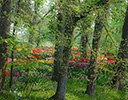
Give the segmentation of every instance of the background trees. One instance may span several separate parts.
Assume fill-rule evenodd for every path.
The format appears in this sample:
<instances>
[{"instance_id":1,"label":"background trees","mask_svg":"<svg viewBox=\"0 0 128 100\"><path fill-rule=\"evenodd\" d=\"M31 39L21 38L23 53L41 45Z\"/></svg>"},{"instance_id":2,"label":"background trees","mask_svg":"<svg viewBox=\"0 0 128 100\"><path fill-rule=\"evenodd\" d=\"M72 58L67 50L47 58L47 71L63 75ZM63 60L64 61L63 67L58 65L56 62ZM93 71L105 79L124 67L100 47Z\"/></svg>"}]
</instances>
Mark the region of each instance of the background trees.
<instances>
[{"instance_id":1,"label":"background trees","mask_svg":"<svg viewBox=\"0 0 128 100\"><path fill-rule=\"evenodd\" d=\"M123 61L125 58L127 59L126 45L127 41L121 40L122 29L120 28L123 24L123 18L125 17L126 1L122 1L96 0L60 0L56 1L52 0L47 1L39 0L19 0L19 9L17 6L17 2L13 2L13 6L8 7L12 7L11 16L11 22L8 21L7 18L1 17L6 23L7 20L8 24L6 27L10 27L12 28L6 32L10 31L9 35L12 40L8 43L12 44L10 48L8 45L10 51L12 51L14 56L12 59L15 58L17 62L8 63L7 67L15 65L14 69L25 70L27 74L24 79L21 83L28 84L29 87L31 81L31 90L27 93L27 97L31 96L31 91L33 94L34 85L38 86L36 82L31 80L35 79L39 79L34 77L30 74L27 73L29 67L29 72L32 73L39 71L41 72L36 76L41 76L43 74L45 78L48 77L48 78L52 76L52 80L57 82L51 82L58 86L54 86L55 91L50 95L51 99L58 100L65 100L66 87L69 83L69 80L78 79L85 87L81 91L77 92L82 94L86 92L89 95L93 95L95 97L97 94L95 87L99 86L98 82L101 82L101 84L105 84L110 82L114 73L116 76L116 82L120 84L118 86L120 90L125 86L120 83L124 82L126 75L123 75L126 71L125 67L122 68ZM1 36L2 38L0 42L2 46L1 47L5 46L2 52L7 53L7 45L6 40L8 40L6 36L2 34ZM108 60L116 59L118 58L116 65L109 63ZM124 24L122 39L126 34L125 27L128 25ZM4 69L1 77L8 76L5 73L5 67L2 65ZM54 63L52 60L52 64L47 64L50 60L48 59L54 59ZM3 62L1 58L1 62L5 64L8 58L4 56L6 58ZM1 33L5 29L3 24ZM1 16L6 13L1 11ZM121 76L125 76L123 80L121 80ZM8 52L9 58L11 57L10 52ZM1 10L3 6L4 7L1 1ZM88 49L92 53L90 54L88 53ZM121 50L123 50L125 54L122 54ZM119 7L120 4L123 7ZM122 12L120 14L116 12ZM11 71L13 74L13 68ZM5 82L2 79L3 84ZM102 87L105 85L99 85ZM50 45L51 47L46 47ZM44 71L48 69L45 73ZM108 12L109 7L110 11ZM15 36L12 34L15 33ZM82 82L83 77L84 81ZM83 95L87 96L86 94Z\"/></svg>"}]
</instances>

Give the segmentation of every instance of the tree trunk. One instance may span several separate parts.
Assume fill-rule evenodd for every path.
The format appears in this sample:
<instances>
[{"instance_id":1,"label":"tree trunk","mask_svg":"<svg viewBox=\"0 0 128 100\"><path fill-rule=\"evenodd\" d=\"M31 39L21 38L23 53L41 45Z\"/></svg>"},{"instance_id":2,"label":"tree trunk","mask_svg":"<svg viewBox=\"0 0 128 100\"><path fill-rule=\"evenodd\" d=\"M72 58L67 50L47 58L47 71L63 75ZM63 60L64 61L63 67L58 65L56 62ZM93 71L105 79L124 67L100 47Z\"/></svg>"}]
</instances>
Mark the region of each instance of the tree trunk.
<instances>
[{"instance_id":1,"label":"tree trunk","mask_svg":"<svg viewBox=\"0 0 128 100\"><path fill-rule=\"evenodd\" d=\"M91 57L90 64L88 69L88 73L87 88L86 93L89 95L93 95L95 98L95 94L96 90L95 88L96 84L97 72L97 58L99 46L101 36L103 28L104 23L105 25L106 19L107 19L106 14L108 11L105 10L108 10L108 5L107 3L104 10L106 11L99 11L98 14L97 19L96 17L95 27L93 39L92 48ZM100 10L102 10L101 8Z\"/></svg>"},{"instance_id":2,"label":"tree trunk","mask_svg":"<svg viewBox=\"0 0 128 100\"><path fill-rule=\"evenodd\" d=\"M13 77L13 72L14 62L13 64L14 56L14 44L11 45L13 45L12 50L11 56L12 62L11 68L11 72L10 76L11 74L10 81L10 85L9 83L11 89ZM22 0L18 0L16 4L16 11L17 9L16 13L16 17L18 17L19 9L21 1ZM16 26L18 22L16 20L14 23L13 31L12 34L13 32L13 37L15 37ZM15 41L14 39L13 41Z\"/></svg>"},{"instance_id":3,"label":"tree trunk","mask_svg":"<svg viewBox=\"0 0 128 100\"><path fill-rule=\"evenodd\" d=\"M7 1L5 0L4 1L0 1L1 5L0 10L0 41L5 40L3 39L8 39L9 37L8 33L10 32L10 18L11 4L11 0L7 0ZM0 42L0 48L1 46L0 51L0 90L1 92L4 88L4 83L3 79L5 75L6 70L7 58L8 57L7 50L7 44L6 42L2 42L1 44ZM6 11L6 15L5 13Z\"/></svg>"},{"instance_id":4,"label":"tree trunk","mask_svg":"<svg viewBox=\"0 0 128 100\"><path fill-rule=\"evenodd\" d=\"M65 100L66 85L67 81L67 71L69 63L69 59L71 52L71 46L72 36L74 28L74 25L73 28L68 29L70 28L68 28L67 27L65 32L67 33L68 30L69 33L65 35L64 40L63 54L61 59L63 60L60 62L60 66L57 67L59 67L58 70L57 84L58 82L56 93L52 98L55 100ZM66 25L68 27L68 26L71 27L68 25L69 26Z\"/></svg>"},{"instance_id":5,"label":"tree trunk","mask_svg":"<svg viewBox=\"0 0 128 100\"><path fill-rule=\"evenodd\" d=\"M83 19L81 27L82 27L81 32L82 32L81 35L81 58L87 58L88 42L89 33L87 32L87 28L90 27L90 22L89 24L90 20L89 20L85 22L85 19Z\"/></svg>"},{"instance_id":6,"label":"tree trunk","mask_svg":"<svg viewBox=\"0 0 128 100\"><path fill-rule=\"evenodd\" d=\"M81 56L82 58L86 58L87 57L87 53L88 45L87 47L88 39L88 34L84 32L83 34L82 32L81 41ZM87 27L84 29L87 30Z\"/></svg>"},{"instance_id":7,"label":"tree trunk","mask_svg":"<svg viewBox=\"0 0 128 100\"><path fill-rule=\"evenodd\" d=\"M29 41L29 43L33 45L34 41L34 34L30 29Z\"/></svg>"},{"instance_id":8,"label":"tree trunk","mask_svg":"<svg viewBox=\"0 0 128 100\"><path fill-rule=\"evenodd\" d=\"M32 21L30 21L30 35L29 35L29 43L33 45L34 44L34 35L35 35L33 30L35 30L34 26L35 26L37 20L37 17L35 15L37 15L37 10L38 10L38 8L36 3L36 1L34 1L34 14L36 14L34 15L32 14L32 16L35 16L33 17ZM31 8L31 11L32 11L32 8ZM30 2L29 0L28 2ZM33 27L33 28L32 27ZM32 28L32 29L31 29Z\"/></svg>"},{"instance_id":9,"label":"tree trunk","mask_svg":"<svg viewBox=\"0 0 128 100\"><path fill-rule=\"evenodd\" d=\"M127 9L124 23L123 27L122 31L123 30L121 43L120 46L118 55L115 67L114 68L114 69L116 72L114 77L112 81L112 86L116 85L116 89L119 90L123 90L124 86L125 86L125 82L126 74L128 64L127 60L128 62L128 27L127 29L128 25L128 6Z\"/></svg>"},{"instance_id":10,"label":"tree trunk","mask_svg":"<svg viewBox=\"0 0 128 100\"><path fill-rule=\"evenodd\" d=\"M56 94L54 96L50 97L55 100L65 100L66 85L67 81L67 71L69 63L69 59L71 52L71 45L73 37L74 29L76 25L77 20L76 20L75 16L74 19L71 15L70 17L64 16L67 18L63 19L64 18L60 12L58 16L58 22L59 20L60 24L58 24L58 29L59 33L56 39L57 39L57 43L55 49L56 50L55 53L54 71L53 77L52 79L56 81L57 81L57 87Z\"/></svg>"},{"instance_id":11,"label":"tree trunk","mask_svg":"<svg viewBox=\"0 0 128 100\"><path fill-rule=\"evenodd\" d=\"M56 36L55 53L54 54L54 70L52 78L52 80L57 82L58 81L59 71L61 65L63 52L63 42L62 44L63 40L63 37L65 29L64 30L65 24L65 23L63 19L62 20L62 15L60 12L58 15L58 23L61 23L57 25L58 30L58 34Z\"/></svg>"}]
</instances>

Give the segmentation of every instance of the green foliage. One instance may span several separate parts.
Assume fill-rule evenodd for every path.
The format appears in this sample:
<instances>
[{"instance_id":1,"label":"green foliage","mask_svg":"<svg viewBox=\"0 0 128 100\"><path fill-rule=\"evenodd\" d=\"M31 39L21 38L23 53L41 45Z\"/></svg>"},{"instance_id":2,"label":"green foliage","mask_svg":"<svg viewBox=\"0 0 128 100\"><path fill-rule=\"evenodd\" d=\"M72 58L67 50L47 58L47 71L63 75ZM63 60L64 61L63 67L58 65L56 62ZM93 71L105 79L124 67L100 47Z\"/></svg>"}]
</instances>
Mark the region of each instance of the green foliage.
<instances>
[{"instance_id":1,"label":"green foliage","mask_svg":"<svg viewBox=\"0 0 128 100\"><path fill-rule=\"evenodd\" d=\"M108 86L102 86L99 81L99 84L97 84L96 89L97 93L96 91L96 98L94 98L85 94L86 88L86 81L84 80L79 79L77 80L72 79L68 79L67 83L67 87L66 98L68 100L75 100L73 99L82 100L104 100L102 99L107 100L124 100L126 99L125 94L124 92L115 90L111 88ZM46 100L55 93L56 85L56 83L46 79L42 78L41 80L37 80L39 81L34 85L33 86L32 92L31 93L28 99L27 96L29 94L30 88L27 88L26 92L25 90L24 92L22 88L20 88L24 85L22 84L17 84L18 87L14 87L13 85L12 89L8 89L8 87L7 90L8 90L7 93L4 93L0 94L0 99L3 100L10 100L12 98L14 100L20 99L21 100L26 100L24 99L33 100ZM101 78L103 79L99 79L102 81L104 81L104 78ZM32 86L30 83L28 87L30 87Z\"/></svg>"},{"instance_id":2,"label":"green foliage","mask_svg":"<svg viewBox=\"0 0 128 100\"><path fill-rule=\"evenodd\" d=\"M7 34L9 38L7 39L2 39L0 36L0 44L7 43L7 47L9 51L9 58L11 58L11 52L14 51L14 57L18 60L15 62L11 62L7 64L7 68L10 68L13 63L14 67L14 70L18 70L23 71L29 69L29 74L27 75L25 74L20 82L16 80L16 85L9 89L8 85L9 79L9 75L6 79L6 83L5 87L7 91L7 93L0 94L0 100L11 100L9 99L18 100L22 100L26 99L35 100L41 99L42 100L48 99L50 97L55 94L56 84L50 80L45 80L46 77L50 78L53 72L53 68L54 64L53 63L44 63L40 62L35 58L33 58L32 49L36 47L39 42L38 47L49 46L53 46L56 42L62 45L67 43L67 41L62 41L63 37L56 41L56 37L60 35L61 32L58 31L58 25L64 28L66 27L70 28L75 26L71 26L72 22L70 21L75 17L79 18L87 13L86 17L78 21L75 27L72 46L76 47L80 47L81 43L81 37L83 33L89 34L89 41L88 45L89 49L91 49L95 23L95 19L97 15L97 8L101 7L100 0L70 0L67 2L63 1L49 0L51 1L43 0L21 0L19 9L16 3L13 4L12 9L11 22L10 33ZM114 64L106 64L101 70L98 65L98 74L96 90L96 98L94 98L85 94L88 69L73 68L70 65L69 69L68 76L72 76L68 80L67 85L66 99L70 100L75 100L73 99L80 100L124 100L126 95L125 96L124 91L117 91L113 89L106 85L107 82L111 82L111 79L115 72L113 70ZM103 30L102 37L100 43L100 53L103 54L113 53L115 58L117 57L119 46L121 41L122 31L122 26L123 26L126 9L127 4L125 0L109 0L110 5L110 9L107 24ZM51 55L47 55L45 52L40 55L41 60L46 60L44 59L51 57ZM63 14L63 22L58 22L58 12ZM32 32L34 39L32 44L28 43L29 37ZM25 91L19 87L24 87L28 80L25 79L29 79L28 85ZM14 91L21 92L22 96L18 95L18 93L14 93ZM32 91L28 99L27 97L32 87ZM70 33L65 33L65 30L63 29L60 31L64 31L64 34L68 35ZM14 28L15 30L16 28L15 35L12 34ZM86 12L90 9L92 12L90 13ZM32 58L32 61L30 61L26 58ZM14 26L14 24L16 21L18 25ZM20 11L16 14L17 9ZM22 49L16 51L17 48ZM105 51L105 49L109 49L109 51ZM70 22L65 23L67 20ZM6 11L3 13L6 15ZM25 48L26 45L29 48ZM0 2L0 7L2 6ZM60 11L60 7L61 9L63 11ZM85 26L87 28L85 31ZM21 47L17 46L21 45ZM100 5L97 7L95 6ZM65 11L64 13L61 12ZM24 57L24 62L23 60Z\"/></svg>"}]
</instances>

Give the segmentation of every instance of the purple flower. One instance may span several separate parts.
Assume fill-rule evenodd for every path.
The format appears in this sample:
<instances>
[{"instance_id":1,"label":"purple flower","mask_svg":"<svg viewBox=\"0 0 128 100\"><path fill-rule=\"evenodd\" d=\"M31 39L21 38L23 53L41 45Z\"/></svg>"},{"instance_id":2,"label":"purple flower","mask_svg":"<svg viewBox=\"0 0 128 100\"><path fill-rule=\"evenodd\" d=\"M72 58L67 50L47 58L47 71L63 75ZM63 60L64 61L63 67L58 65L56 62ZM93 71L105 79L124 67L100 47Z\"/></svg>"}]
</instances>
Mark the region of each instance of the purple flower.
<instances>
[{"instance_id":1,"label":"purple flower","mask_svg":"<svg viewBox=\"0 0 128 100\"><path fill-rule=\"evenodd\" d=\"M77 64L83 65L84 65L84 66L89 64L89 62L85 63L86 62L81 62Z\"/></svg>"},{"instance_id":2,"label":"purple flower","mask_svg":"<svg viewBox=\"0 0 128 100\"><path fill-rule=\"evenodd\" d=\"M81 79L84 79L84 76L81 76Z\"/></svg>"},{"instance_id":3,"label":"purple flower","mask_svg":"<svg viewBox=\"0 0 128 100\"><path fill-rule=\"evenodd\" d=\"M24 57L22 57L22 60L24 60Z\"/></svg>"}]
</instances>

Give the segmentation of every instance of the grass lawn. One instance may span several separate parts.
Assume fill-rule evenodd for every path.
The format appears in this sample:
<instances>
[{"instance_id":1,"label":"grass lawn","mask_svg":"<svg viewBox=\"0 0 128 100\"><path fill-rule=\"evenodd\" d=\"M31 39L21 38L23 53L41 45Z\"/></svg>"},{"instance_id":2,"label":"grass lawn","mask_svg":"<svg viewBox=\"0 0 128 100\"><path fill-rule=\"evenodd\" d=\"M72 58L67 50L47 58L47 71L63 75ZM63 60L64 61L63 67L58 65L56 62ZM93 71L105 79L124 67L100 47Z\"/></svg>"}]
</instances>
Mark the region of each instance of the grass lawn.
<instances>
[{"instance_id":1,"label":"grass lawn","mask_svg":"<svg viewBox=\"0 0 128 100\"><path fill-rule=\"evenodd\" d=\"M38 80L40 81L34 85L33 84L29 84L25 91L23 89L24 85L22 83L18 83L10 89L9 90L7 83L5 88L6 89L6 93L1 93L0 96L0 100L48 100L48 98L55 94L56 86L56 82L50 81L52 80L42 78L42 79ZM125 95L124 92L115 90L107 86L102 86L97 82L98 85L96 87L96 98L91 97L84 93L86 89L86 81L83 79L73 80L75 79L68 79L67 83L67 87L66 96L67 100L127 100ZM32 90L29 96L30 97L27 97L31 89L32 86Z\"/></svg>"}]
</instances>

